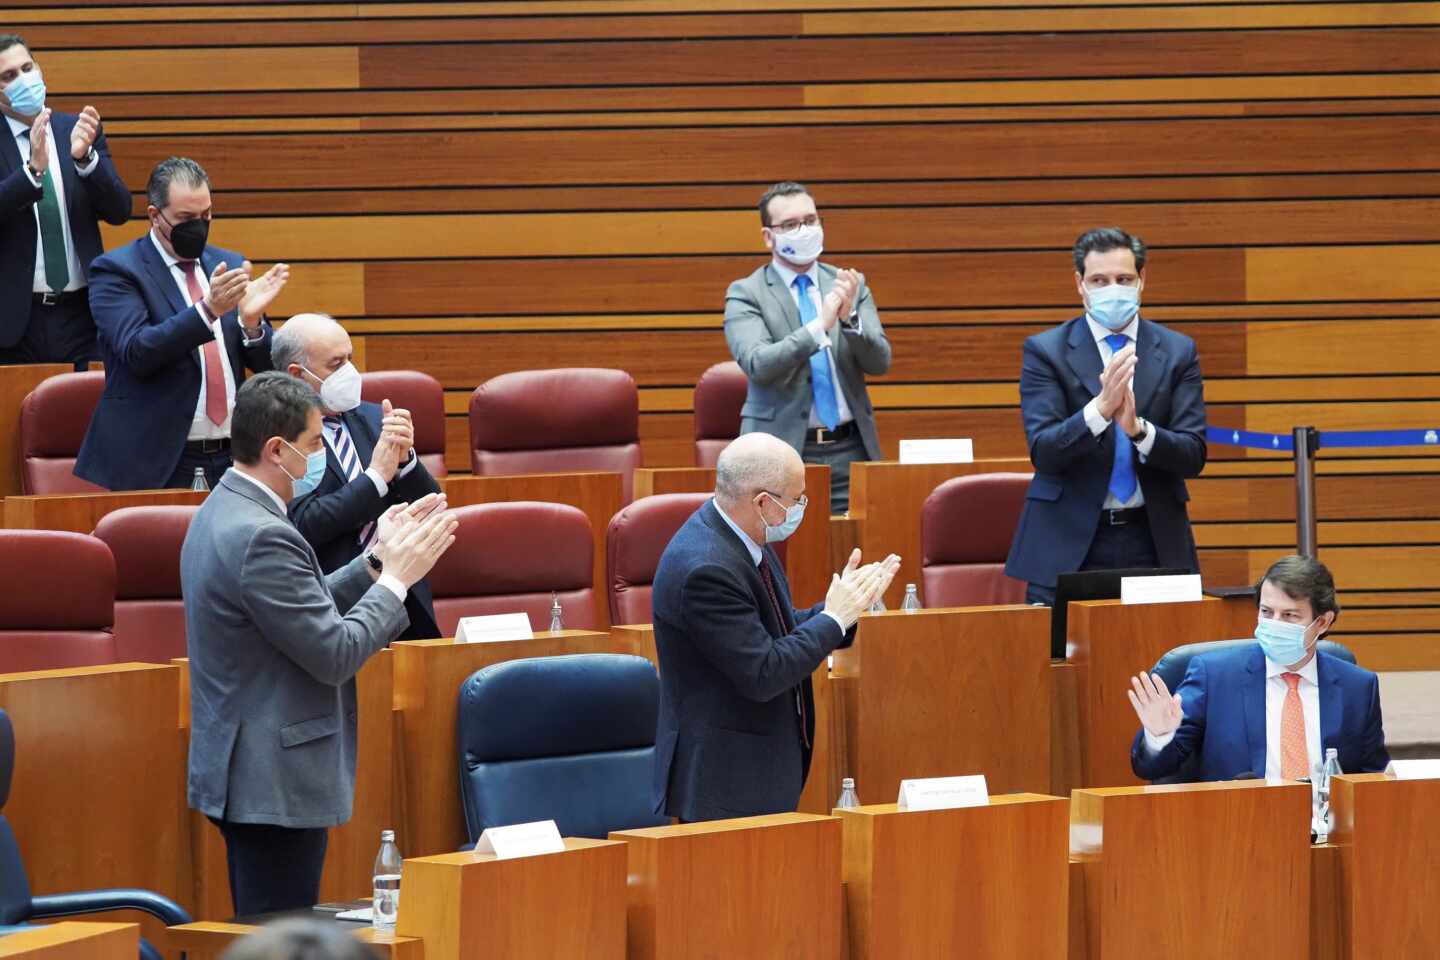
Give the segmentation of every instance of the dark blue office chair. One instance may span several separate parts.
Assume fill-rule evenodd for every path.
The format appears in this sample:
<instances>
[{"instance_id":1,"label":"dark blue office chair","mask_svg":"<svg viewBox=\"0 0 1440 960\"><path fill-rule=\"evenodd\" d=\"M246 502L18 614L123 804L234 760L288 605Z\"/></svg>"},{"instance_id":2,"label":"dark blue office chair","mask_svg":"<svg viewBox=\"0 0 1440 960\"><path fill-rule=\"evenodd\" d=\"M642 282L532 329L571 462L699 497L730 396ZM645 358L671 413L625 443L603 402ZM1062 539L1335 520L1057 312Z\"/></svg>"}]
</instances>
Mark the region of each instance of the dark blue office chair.
<instances>
[{"instance_id":1,"label":"dark blue office chair","mask_svg":"<svg viewBox=\"0 0 1440 960\"><path fill-rule=\"evenodd\" d=\"M3 811L9 795L15 760L15 739L13 725L7 713L0 709L0 935L16 932L29 926L29 921L125 909L139 910L156 917L169 926L192 922L186 911L173 901L157 893L143 889L119 888L32 897L18 843ZM161 955L151 944L141 939L139 956L144 960L161 960Z\"/></svg>"},{"instance_id":2,"label":"dark blue office chair","mask_svg":"<svg viewBox=\"0 0 1440 960\"><path fill-rule=\"evenodd\" d=\"M458 716L461 792L467 831L472 843L488 827L554 819L562 836L605 838L610 831L669 824L670 819L651 812L650 791L659 695L658 675L649 660L630 655L586 654L525 659L495 664L474 673L461 685Z\"/></svg>"},{"instance_id":3,"label":"dark blue office chair","mask_svg":"<svg viewBox=\"0 0 1440 960\"><path fill-rule=\"evenodd\" d=\"M1252 638L1187 644L1172 649L1163 655L1150 672L1159 675L1171 693L1175 692L1183 680L1191 659L1196 655L1218 651L1237 646L1256 643ZM1198 752L1187 758L1174 775L1153 781L1157 783L1188 783L1197 781L1199 758ZM1320 640L1317 649L1352 664L1357 663L1354 653L1340 643L1328 640Z\"/></svg>"}]
</instances>

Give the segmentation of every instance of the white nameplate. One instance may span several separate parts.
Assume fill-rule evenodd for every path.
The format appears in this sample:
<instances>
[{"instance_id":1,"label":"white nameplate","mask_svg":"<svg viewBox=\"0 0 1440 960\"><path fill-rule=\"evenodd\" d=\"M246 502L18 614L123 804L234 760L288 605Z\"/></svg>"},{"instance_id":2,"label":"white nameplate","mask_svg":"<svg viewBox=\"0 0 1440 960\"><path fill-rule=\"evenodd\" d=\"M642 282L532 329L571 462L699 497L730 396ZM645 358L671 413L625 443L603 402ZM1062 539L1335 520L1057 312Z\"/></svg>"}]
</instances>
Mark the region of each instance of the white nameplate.
<instances>
[{"instance_id":1,"label":"white nameplate","mask_svg":"<svg viewBox=\"0 0 1440 960\"><path fill-rule=\"evenodd\" d=\"M973 463L973 443L971 439L902 439L899 446L900 462L914 464Z\"/></svg>"},{"instance_id":2,"label":"white nameplate","mask_svg":"<svg viewBox=\"0 0 1440 960\"><path fill-rule=\"evenodd\" d=\"M1200 601L1202 597L1201 576L1197 574L1186 575L1125 577L1121 579L1121 604L1143 604Z\"/></svg>"},{"instance_id":3,"label":"white nameplate","mask_svg":"<svg viewBox=\"0 0 1440 960\"><path fill-rule=\"evenodd\" d=\"M458 642L471 643L509 641L534 639L534 635L528 615L524 613L502 614L461 618L458 624L456 637Z\"/></svg>"},{"instance_id":4,"label":"white nameplate","mask_svg":"<svg viewBox=\"0 0 1440 960\"><path fill-rule=\"evenodd\" d=\"M1387 774L1401 780L1440 779L1440 759L1410 759L1408 760L1392 760L1386 771Z\"/></svg>"},{"instance_id":5,"label":"white nameplate","mask_svg":"<svg viewBox=\"0 0 1440 960\"><path fill-rule=\"evenodd\" d=\"M499 860L543 854L564 852L565 846L554 820L542 821L490 828L483 831L473 851L480 854L494 854Z\"/></svg>"},{"instance_id":6,"label":"white nameplate","mask_svg":"<svg viewBox=\"0 0 1440 960\"><path fill-rule=\"evenodd\" d=\"M897 805L902 810L912 811L975 807L988 805L988 791L984 775L902 780Z\"/></svg>"}]
</instances>

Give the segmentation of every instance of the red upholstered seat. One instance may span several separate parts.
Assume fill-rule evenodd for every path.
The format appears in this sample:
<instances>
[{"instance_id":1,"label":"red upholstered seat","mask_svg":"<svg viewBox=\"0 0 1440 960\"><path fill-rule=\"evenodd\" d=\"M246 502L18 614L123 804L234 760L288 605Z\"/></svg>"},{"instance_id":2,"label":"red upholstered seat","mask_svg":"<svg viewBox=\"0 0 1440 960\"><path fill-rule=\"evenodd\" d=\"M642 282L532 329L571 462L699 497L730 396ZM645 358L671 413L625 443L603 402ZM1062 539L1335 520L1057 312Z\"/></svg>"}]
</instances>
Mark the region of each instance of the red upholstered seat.
<instances>
[{"instance_id":1,"label":"red upholstered seat","mask_svg":"<svg viewBox=\"0 0 1440 960\"><path fill-rule=\"evenodd\" d=\"M925 605L932 607L1024 603L1025 583L1004 575L1004 566L1024 503L1031 474L993 473L953 478L938 485L922 506L922 586Z\"/></svg>"},{"instance_id":2,"label":"red upholstered seat","mask_svg":"<svg viewBox=\"0 0 1440 960\"><path fill-rule=\"evenodd\" d=\"M469 416L473 471L478 475L612 471L622 474L624 503L630 502L634 469L641 465L638 425L638 393L634 380L625 371L591 368L519 371L498 376L478 386L472 395Z\"/></svg>"},{"instance_id":3,"label":"red upholstered seat","mask_svg":"<svg viewBox=\"0 0 1440 960\"><path fill-rule=\"evenodd\" d=\"M652 623L651 586L662 553L677 531L694 512L710 498L709 493L678 493L644 497L623 508L610 520L606 536L609 608L612 624Z\"/></svg>"},{"instance_id":4,"label":"red upholstered seat","mask_svg":"<svg viewBox=\"0 0 1440 960\"><path fill-rule=\"evenodd\" d=\"M415 433L415 449L425 467L433 477L439 478L448 475L445 463L446 432L443 387L433 376L417 371L379 371L362 374L361 396L363 400L377 404L388 398L394 406L411 411Z\"/></svg>"},{"instance_id":5,"label":"red upholstered seat","mask_svg":"<svg viewBox=\"0 0 1440 960\"><path fill-rule=\"evenodd\" d=\"M74 476L73 468L93 413L104 388L105 374L101 371L62 374L48 378L25 397L21 407L20 434L23 492L27 494L58 494L99 492L104 488Z\"/></svg>"},{"instance_id":6,"label":"red upholstered seat","mask_svg":"<svg viewBox=\"0 0 1440 960\"><path fill-rule=\"evenodd\" d=\"M93 534L108 545L115 559L117 578L114 629L117 661L167 663L174 658L187 656L185 618L180 575L180 551L189 526L198 506L142 506L119 509L103 517Z\"/></svg>"},{"instance_id":7,"label":"red upholstered seat","mask_svg":"<svg viewBox=\"0 0 1440 960\"><path fill-rule=\"evenodd\" d=\"M115 560L106 544L88 535L60 531L0 530L0 624L0 672L14 672L116 663L115 641L112 632L116 571Z\"/></svg>"},{"instance_id":8,"label":"red upholstered seat","mask_svg":"<svg viewBox=\"0 0 1440 960\"><path fill-rule=\"evenodd\" d=\"M451 511L459 521L455 541L428 575L433 594L436 619L443 636L453 636L461 617L516 612L528 613L533 630L543 631L549 628L552 591L559 594L566 629L593 629L596 625L593 573L593 535L587 516L570 505L522 501L463 506Z\"/></svg>"},{"instance_id":9,"label":"red upholstered seat","mask_svg":"<svg viewBox=\"0 0 1440 960\"><path fill-rule=\"evenodd\" d=\"M741 414L748 388L748 380L737 363L731 361L716 364L707 369L696 384L694 396L694 410L696 462L699 467L714 467L720 453L740 432Z\"/></svg>"}]
</instances>

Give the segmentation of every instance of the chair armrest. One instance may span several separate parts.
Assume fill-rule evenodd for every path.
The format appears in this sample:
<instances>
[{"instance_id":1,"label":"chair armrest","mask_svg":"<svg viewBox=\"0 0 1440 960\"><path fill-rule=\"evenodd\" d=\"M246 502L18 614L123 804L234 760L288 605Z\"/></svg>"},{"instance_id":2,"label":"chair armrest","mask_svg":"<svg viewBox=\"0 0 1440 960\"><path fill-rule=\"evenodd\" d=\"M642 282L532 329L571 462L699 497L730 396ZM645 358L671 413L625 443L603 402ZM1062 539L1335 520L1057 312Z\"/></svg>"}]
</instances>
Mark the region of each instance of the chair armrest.
<instances>
[{"instance_id":1,"label":"chair armrest","mask_svg":"<svg viewBox=\"0 0 1440 960\"><path fill-rule=\"evenodd\" d=\"M134 888L116 888L32 897L32 918L49 918L125 909L136 909L156 917L169 926L192 922L192 918L181 906L168 898L149 890Z\"/></svg>"}]
</instances>

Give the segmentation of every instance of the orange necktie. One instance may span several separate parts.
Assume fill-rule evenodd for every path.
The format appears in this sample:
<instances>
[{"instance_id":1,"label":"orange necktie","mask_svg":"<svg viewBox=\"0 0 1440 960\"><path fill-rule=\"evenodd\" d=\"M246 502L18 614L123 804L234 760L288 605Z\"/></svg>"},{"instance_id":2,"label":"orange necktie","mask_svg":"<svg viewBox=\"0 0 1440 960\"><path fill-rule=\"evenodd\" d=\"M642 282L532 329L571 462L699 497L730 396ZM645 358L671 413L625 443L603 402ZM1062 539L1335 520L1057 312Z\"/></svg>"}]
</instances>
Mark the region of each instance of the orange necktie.
<instances>
[{"instance_id":1,"label":"orange necktie","mask_svg":"<svg viewBox=\"0 0 1440 960\"><path fill-rule=\"evenodd\" d=\"M218 341L212 338L202 348L206 389L206 416L217 426L224 423L228 410L228 402L222 365L223 360ZM199 306L205 295L199 279L196 260L179 261L185 270L188 291L193 305Z\"/></svg>"},{"instance_id":2,"label":"orange necktie","mask_svg":"<svg viewBox=\"0 0 1440 960\"><path fill-rule=\"evenodd\" d=\"M1298 692L1299 674L1286 672L1283 676L1288 688L1282 707L1280 735L1281 745L1281 777L1288 781L1297 780L1310 775L1303 706Z\"/></svg>"}]
</instances>

